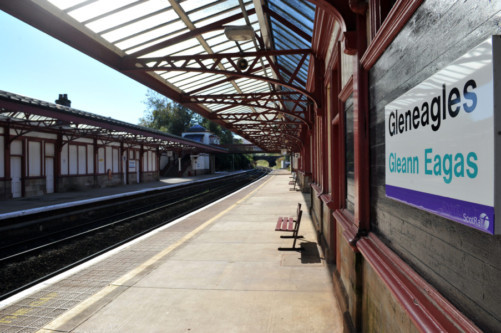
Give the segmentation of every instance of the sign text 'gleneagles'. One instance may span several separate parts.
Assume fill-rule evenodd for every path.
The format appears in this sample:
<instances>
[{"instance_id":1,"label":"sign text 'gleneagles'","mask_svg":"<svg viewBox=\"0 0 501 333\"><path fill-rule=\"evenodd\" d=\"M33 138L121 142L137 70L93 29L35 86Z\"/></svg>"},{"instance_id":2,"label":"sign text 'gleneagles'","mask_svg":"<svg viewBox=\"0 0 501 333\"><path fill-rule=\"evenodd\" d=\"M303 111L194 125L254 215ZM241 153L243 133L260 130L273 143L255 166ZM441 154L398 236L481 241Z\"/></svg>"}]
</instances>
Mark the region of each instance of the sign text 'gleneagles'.
<instances>
[{"instance_id":1,"label":"sign text 'gleneagles'","mask_svg":"<svg viewBox=\"0 0 501 333\"><path fill-rule=\"evenodd\" d=\"M392 198L491 234L498 233L495 229L495 150L497 138L495 134L494 89L493 71L494 67L493 51L500 41L498 36L493 36L390 103L385 108L386 195Z\"/></svg>"}]
</instances>

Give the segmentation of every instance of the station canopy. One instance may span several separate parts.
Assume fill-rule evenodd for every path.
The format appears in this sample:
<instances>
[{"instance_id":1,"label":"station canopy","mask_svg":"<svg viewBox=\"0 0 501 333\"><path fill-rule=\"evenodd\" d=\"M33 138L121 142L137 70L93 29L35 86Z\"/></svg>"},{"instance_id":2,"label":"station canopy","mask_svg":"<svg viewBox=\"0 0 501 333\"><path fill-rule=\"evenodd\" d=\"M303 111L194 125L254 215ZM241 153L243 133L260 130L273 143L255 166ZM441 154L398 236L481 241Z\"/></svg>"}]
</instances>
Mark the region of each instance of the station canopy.
<instances>
[{"instance_id":1,"label":"station canopy","mask_svg":"<svg viewBox=\"0 0 501 333\"><path fill-rule=\"evenodd\" d=\"M214 153L228 153L227 149L213 145L209 145L153 129L131 124L110 118L79 110L63 105L55 104L0 90L0 124L12 129L14 138L24 135L37 129L43 132L63 135L68 142L80 138L91 138L101 140L101 142L121 142L127 146L144 145L156 147L162 151L183 151L193 153L205 152Z\"/></svg>"},{"instance_id":2,"label":"station canopy","mask_svg":"<svg viewBox=\"0 0 501 333\"><path fill-rule=\"evenodd\" d=\"M305 0L148 0L17 0L1 2L1 9L134 79L169 98L218 123L247 139L267 151L287 150L298 151L301 145L300 133L311 126L307 110L315 102L314 97L307 89L308 72L311 61L311 45L316 6Z\"/></svg>"}]
</instances>

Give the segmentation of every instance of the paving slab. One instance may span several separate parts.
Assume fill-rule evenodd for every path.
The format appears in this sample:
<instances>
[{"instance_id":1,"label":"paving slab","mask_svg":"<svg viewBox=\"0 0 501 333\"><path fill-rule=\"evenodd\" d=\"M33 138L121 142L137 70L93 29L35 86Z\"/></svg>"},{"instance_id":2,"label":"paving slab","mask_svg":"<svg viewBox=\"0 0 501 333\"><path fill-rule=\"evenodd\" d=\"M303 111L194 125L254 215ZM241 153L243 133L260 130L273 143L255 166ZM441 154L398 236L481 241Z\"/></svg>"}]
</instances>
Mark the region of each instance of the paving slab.
<instances>
[{"instance_id":1,"label":"paving slab","mask_svg":"<svg viewBox=\"0 0 501 333\"><path fill-rule=\"evenodd\" d=\"M40 332L264 332L343 332L342 315L334 295L328 266L316 241L316 234L307 211L305 202L301 193L288 190L289 175L272 175L255 184L230 202L222 203L189 218L182 222L164 230L148 240L155 249L161 244L163 238L174 232L178 240L175 244L166 245L164 250L152 256L144 263L129 272L44 327ZM304 251L278 251L277 247L291 247L292 239L279 238L282 233L274 231L277 216L295 214L297 202L303 203L303 219L300 230L303 239L298 240Z\"/></svg>"}]
</instances>

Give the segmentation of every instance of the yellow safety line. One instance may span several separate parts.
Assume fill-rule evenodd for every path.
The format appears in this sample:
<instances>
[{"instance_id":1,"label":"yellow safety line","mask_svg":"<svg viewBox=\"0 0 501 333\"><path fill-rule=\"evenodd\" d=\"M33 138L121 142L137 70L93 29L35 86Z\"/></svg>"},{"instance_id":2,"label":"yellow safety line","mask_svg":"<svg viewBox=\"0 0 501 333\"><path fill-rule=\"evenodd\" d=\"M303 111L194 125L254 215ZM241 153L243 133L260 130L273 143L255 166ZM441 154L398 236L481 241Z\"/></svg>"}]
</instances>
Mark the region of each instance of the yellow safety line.
<instances>
[{"instance_id":1,"label":"yellow safety line","mask_svg":"<svg viewBox=\"0 0 501 333\"><path fill-rule=\"evenodd\" d=\"M165 249L128 273L113 282L108 286L79 304L75 307L69 310L40 330L36 333L47 333L55 331L59 327L73 318L77 316L115 290L119 287L124 285L126 281L127 281L138 275L190 239L203 230L215 221L233 209L238 205L247 199L272 179L269 176L268 179L251 192L231 206L216 215L183 237L175 243Z\"/></svg>"}]
</instances>

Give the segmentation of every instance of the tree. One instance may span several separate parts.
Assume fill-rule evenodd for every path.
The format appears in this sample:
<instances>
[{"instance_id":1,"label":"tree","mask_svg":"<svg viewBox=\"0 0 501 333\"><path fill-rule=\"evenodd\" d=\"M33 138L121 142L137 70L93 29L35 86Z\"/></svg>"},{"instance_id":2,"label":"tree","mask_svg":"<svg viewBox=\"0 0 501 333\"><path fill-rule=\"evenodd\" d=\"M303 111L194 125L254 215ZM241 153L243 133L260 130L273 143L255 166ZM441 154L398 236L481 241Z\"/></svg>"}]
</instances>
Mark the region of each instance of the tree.
<instances>
[{"instance_id":1,"label":"tree","mask_svg":"<svg viewBox=\"0 0 501 333\"><path fill-rule=\"evenodd\" d=\"M204 127L219 137L220 139L221 144L230 144L234 143L233 140L233 133L229 130L205 118L201 118L200 125Z\"/></svg>"},{"instance_id":2,"label":"tree","mask_svg":"<svg viewBox=\"0 0 501 333\"><path fill-rule=\"evenodd\" d=\"M180 136L184 132L192 125L195 113L189 109L177 103L170 102L167 98L151 90L147 91L147 99L145 102L147 109L145 112L145 116L139 120L139 124L146 127L152 128Z\"/></svg>"},{"instance_id":3,"label":"tree","mask_svg":"<svg viewBox=\"0 0 501 333\"><path fill-rule=\"evenodd\" d=\"M163 96L151 90L147 91L147 98L145 102L147 109L144 117L139 119L139 124L146 127L152 128L180 136L192 126L195 124L199 124L219 137L222 144L233 144L233 135L231 131L199 115L178 103L171 102Z\"/></svg>"}]
</instances>

